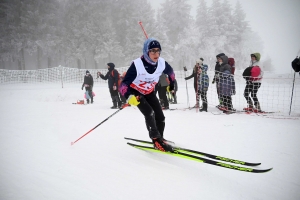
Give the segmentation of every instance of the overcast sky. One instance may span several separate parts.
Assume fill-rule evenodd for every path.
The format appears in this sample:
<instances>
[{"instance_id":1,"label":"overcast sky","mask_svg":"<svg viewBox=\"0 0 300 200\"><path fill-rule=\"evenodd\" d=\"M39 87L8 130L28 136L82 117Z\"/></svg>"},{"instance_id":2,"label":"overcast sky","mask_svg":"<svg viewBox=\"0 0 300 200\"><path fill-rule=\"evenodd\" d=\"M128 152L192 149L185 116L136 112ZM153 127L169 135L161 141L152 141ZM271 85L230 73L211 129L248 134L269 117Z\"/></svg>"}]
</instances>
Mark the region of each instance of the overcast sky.
<instances>
[{"instance_id":1,"label":"overcast sky","mask_svg":"<svg viewBox=\"0 0 300 200\"><path fill-rule=\"evenodd\" d=\"M272 60L273 65L278 73L287 73L292 72L291 62L296 56L300 48L300 0L239 0L246 14L246 18L249 22L253 31L258 32L264 43L264 52L260 52L263 59L269 56ZM195 15L199 0L186 0L192 5L192 9L191 13ZM166 0L150 0L150 2L155 9L159 8L160 6ZM238 0L228 0L234 7L237 1ZM212 0L206 0L207 4L210 6Z\"/></svg>"}]
</instances>

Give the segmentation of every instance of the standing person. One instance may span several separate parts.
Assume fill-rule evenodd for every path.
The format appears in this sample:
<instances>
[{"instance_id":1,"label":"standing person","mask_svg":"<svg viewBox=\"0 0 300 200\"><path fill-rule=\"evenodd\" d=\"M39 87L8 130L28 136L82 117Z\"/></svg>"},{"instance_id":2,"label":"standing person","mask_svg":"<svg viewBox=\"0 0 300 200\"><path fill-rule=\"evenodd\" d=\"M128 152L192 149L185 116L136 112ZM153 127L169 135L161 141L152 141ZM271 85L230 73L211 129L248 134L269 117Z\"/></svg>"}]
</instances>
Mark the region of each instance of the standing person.
<instances>
[{"instance_id":1,"label":"standing person","mask_svg":"<svg viewBox=\"0 0 300 200\"><path fill-rule=\"evenodd\" d=\"M93 86L94 83L93 78L89 71L87 69L86 71L86 75L84 76L84 80L82 85L82 89L81 87L82 91L84 86L86 91L87 92L91 99L91 104L93 104L93 96L92 92ZM87 104L89 104L89 98L87 98Z\"/></svg>"},{"instance_id":2,"label":"standing person","mask_svg":"<svg viewBox=\"0 0 300 200\"><path fill-rule=\"evenodd\" d=\"M121 95L125 96L127 100L128 104L132 105L137 106L141 113L144 115L145 119L146 126L149 132L149 136L152 140L155 148L162 151L170 152L174 151L173 147L164 139L165 117L160 105L158 98L156 97L154 89L159 80L160 75L164 73L168 75L170 83L170 90L173 91L174 89L174 83L175 75L173 69L164 59L160 57L161 51L161 46L159 42L152 38L148 38L144 43L143 51L143 55L139 58L135 59L131 64L124 78L119 89Z\"/></svg>"},{"instance_id":3,"label":"standing person","mask_svg":"<svg viewBox=\"0 0 300 200\"><path fill-rule=\"evenodd\" d=\"M225 56L220 56L218 59L220 65L219 78L219 83L218 81L219 87L219 91L220 97L223 103L223 105L220 109L224 111L234 112L235 110L234 108L233 110L232 99L231 95L235 95L235 82L232 73L232 69L230 65L228 63L228 57L224 55Z\"/></svg>"},{"instance_id":4,"label":"standing person","mask_svg":"<svg viewBox=\"0 0 300 200\"><path fill-rule=\"evenodd\" d=\"M245 78L246 82L246 86L244 92L244 96L247 102L247 107L243 109L247 111L261 112L261 109L259 101L257 97L257 92L261 85L261 81L263 76L262 65L260 61L261 56L260 53L254 53L250 55L251 57L250 66L245 69L243 73L243 77ZM254 110L253 103L254 102L255 109ZM251 97L249 96L251 93Z\"/></svg>"},{"instance_id":5,"label":"standing person","mask_svg":"<svg viewBox=\"0 0 300 200\"><path fill-rule=\"evenodd\" d=\"M176 104L177 104L177 98L176 94L178 90L178 86L177 81L178 80L174 79L174 92L170 91L170 86L167 87L167 94L169 102L169 103Z\"/></svg>"},{"instance_id":6,"label":"standing person","mask_svg":"<svg viewBox=\"0 0 300 200\"><path fill-rule=\"evenodd\" d=\"M199 110L200 112L205 111L207 112L207 107L208 103L207 98L207 92L209 85L209 78L207 74L208 68L209 67L205 64L203 64L204 59L202 58L200 58L200 77L198 81L198 95L200 95L202 100L202 108Z\"/></svg>"},{"instance_id":7,"label":"standing person","mask_svg":"<svg viewBox=\"0 0 300 200\"><path fill-rule=\"evenodd\" d=\"M108 86L111 96L111 100L112 98L113 106L110 108L112 109L116 109L121 108L122 104L122 103L119 97L118 88L119 74L115 67L114 63L107 63L108 72L107 73L105 76L98 72L98 76L102 78L104 80L108 80Z\"/></svg>"},{"instance_id":8,"label":"standing person","mask_svg":"<svg viewBox=\"0 0 300 200\"><path fill-rule=\"evenodd\" d=\"M216 59L217 59L215 67L215 73L212 83L213 85L216 81L216 85L217 93L219 101L219 105L216 106L219 108L223 106L222 101L221 97L220 99L219 84L219 77L220 67L221 67L218 60L221 56L225 56L225 54L223 53L219 53L221 54L216 55Z\"/></svg>"},{"instance_id":9,"label":"standing person","mask_svg":"<svg viewBox=\"0 0 300 200\"><path fill-rule=\"evenodd\" d=\"M198 79L199 71L198 71L200 67L200 64L201 60L196 60L196 63L194 67L191 75L187 77L185 77L185 80L190 80L188 79L194 78L194 88L196 96L196 103L194 107L195 108L199 108L199 102L197 98L198 98L198 81L197 81Z\"/></svg>"},{"instance_id":10,"label":"standing person","mask_svg":"<svg viewBox=\"0 0 300 200\"><path fill-rule=\"evenodd\" d=\"M167 96L167 88L169 85L169 81L167 79L169 78L165 75L167 74L161 73L163 74L159 77L159 81L157 85L157 89L159 97L160 102L163 110L165 110L169 109L169 102Z\"/></svg>"},{"instance_id":11,"label":"standing person","mask_svg":"<svg viewBox=\"0 0 300 200\"><path fill-rule=\"evenodd\" d=\"M126 100L127 100L125 97L120 94L120 98L122 102L122 105L126 104ZM123 80L126 74L126 72L122 72L124 73L120 76L120 78L119 82L121 83ZM117 86L120 87L120 85Z\"/></svg>"}]
</instances>

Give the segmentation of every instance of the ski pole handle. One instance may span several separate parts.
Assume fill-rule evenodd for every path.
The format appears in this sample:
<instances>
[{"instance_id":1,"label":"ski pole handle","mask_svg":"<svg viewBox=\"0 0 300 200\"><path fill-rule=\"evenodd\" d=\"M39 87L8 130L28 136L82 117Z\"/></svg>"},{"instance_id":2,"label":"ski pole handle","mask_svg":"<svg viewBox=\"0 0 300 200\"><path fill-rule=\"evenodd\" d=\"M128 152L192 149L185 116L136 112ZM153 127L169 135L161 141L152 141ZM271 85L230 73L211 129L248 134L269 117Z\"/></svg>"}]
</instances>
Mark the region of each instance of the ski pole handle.
<instances>
[{"instance_id":1,"label":"ski pole handle","mask_svg":"<svg viewBox=\"0 0 300 200\"><path fill-rule=\"evenodd\" d=\"M144 28L141 21L139 21L139 23L143 31L146 38L147 40L148 38L148 36L144 29Z\"/></svg>"}]
</instances>

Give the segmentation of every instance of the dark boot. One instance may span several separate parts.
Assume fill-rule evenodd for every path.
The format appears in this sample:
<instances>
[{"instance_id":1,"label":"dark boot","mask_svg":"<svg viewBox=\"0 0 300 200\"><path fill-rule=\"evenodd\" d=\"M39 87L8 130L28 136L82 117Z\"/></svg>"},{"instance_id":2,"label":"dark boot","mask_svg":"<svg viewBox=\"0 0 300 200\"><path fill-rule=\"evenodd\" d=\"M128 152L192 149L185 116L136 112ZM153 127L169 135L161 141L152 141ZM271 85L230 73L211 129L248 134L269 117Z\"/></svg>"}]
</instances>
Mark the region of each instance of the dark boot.
<instances>
[{"instance_id":1,"label":"dark boot","mask_svg":"<svg viewBox=\"0 0 300 200\"><path fill-rule=\"evenodd\" d=\"M203 112L203 111L207 112L207 103L203 103L203 105L201 109L198 111Z\"/></svg>"},{"instance_id":2,"label":"dark boot","mask_svg":"<svg viewBox=\"0 0 300 200\"><path fill-rule=\"evenodd\" d=\"M114 109L117 108L117 102L115 98L115 96L111 96L113 104L114 105L110 108Z\"/></svg>"}]
</instances>

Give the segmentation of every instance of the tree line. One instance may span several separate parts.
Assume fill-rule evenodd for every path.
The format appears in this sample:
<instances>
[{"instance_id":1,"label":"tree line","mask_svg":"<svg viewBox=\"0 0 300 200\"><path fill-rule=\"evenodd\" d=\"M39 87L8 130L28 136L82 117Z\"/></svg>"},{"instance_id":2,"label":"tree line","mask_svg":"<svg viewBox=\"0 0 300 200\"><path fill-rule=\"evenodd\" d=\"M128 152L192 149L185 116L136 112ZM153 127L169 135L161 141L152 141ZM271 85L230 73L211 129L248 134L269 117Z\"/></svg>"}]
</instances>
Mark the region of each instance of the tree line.
<instances>
[{"instance_id":1,"label":"tree line","mask_svg":"<svg viewBox=\"0 0 300 200\"><path fill-rule=\"evenodd\" d=\"M263 44L259 36L251 30L245 14L239 1L233 6L229 4L228 0L213 0L209 7L205 0L199 0L197 8L196 17L191 16L191 6L184 0L166 0L156 12L147 0L49 0L45 1L35 0L1 0L0 5L0 19L1 23L0 34L0 42L1 46L0 55L0 61L13 61L18 62L18 69L22 70L26 69L24 52L37 55L37 69L51 67L54 60L64 66L80 68L96 69L105 67L107 62L114 62L117 67L128 66L131 61L142 54L142 48L145 37L137 22L142 21L148 35L160 41L162 48L162 56L176 69L180 69L185 65L194 64L195 59L204 58L204 62L213 67L216 54L223 52L230 57L234 57L236 61L236 69L244 69L250 61L249 54L263 49ZM42 59L47 58L47 64L42 64Z\"/></svg>"}]
</instances>

